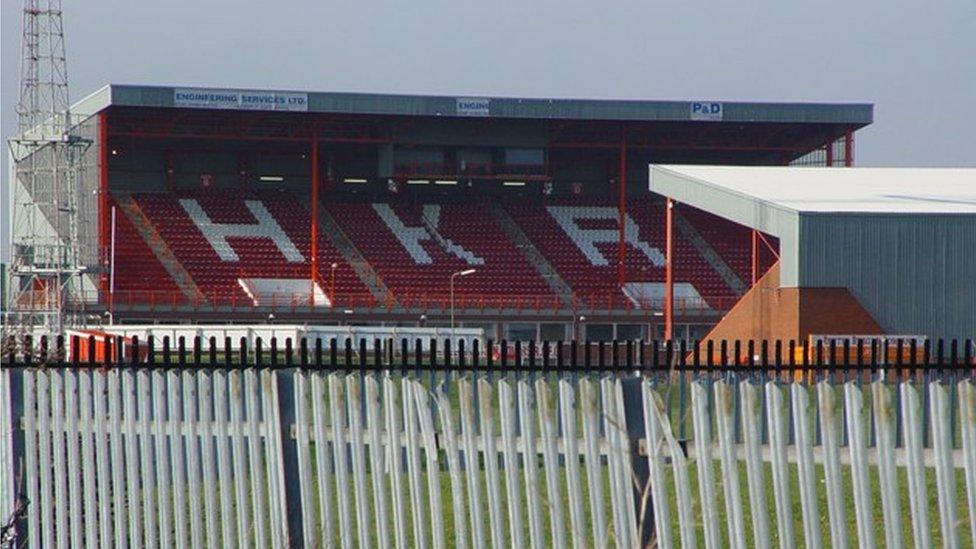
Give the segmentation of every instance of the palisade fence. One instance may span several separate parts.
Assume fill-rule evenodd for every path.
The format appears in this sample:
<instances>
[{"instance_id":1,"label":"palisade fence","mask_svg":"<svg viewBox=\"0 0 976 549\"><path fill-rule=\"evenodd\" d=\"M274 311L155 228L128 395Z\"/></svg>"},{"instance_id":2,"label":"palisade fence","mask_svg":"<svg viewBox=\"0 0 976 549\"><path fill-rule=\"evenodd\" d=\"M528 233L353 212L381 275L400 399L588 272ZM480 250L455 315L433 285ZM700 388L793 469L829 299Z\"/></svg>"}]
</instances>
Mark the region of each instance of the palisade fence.
<instances>
[{"instance_id":1,"label":"palisade fence","mask_svg":"<svg viewBox=\"0 0 976 549\"><path fill-rule=\"evenodd\" d=\"M0 378L0 511L3 543L34 546L449 547L634 547L654 543L663 547L817 546L976 545L976 395L972 342L841 347L723 343L719 346L656 342L477 345L424 342L307 342L231 347L230 341L194 341L192 345L116 340L97 347L94 339L55 345L8 342Z\"/></svg>"}]
</instances>

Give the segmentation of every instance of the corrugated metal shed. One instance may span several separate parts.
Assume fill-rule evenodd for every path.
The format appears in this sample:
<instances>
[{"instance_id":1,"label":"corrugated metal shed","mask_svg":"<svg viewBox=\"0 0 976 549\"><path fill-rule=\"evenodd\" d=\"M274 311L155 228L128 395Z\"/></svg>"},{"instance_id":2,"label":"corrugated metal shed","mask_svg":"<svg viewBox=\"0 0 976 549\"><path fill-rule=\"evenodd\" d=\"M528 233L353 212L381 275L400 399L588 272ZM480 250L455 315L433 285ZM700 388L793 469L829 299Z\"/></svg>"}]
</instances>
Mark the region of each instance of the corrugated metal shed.
<instances>
[{"instance_id":1,"label":"corrugated metal shed","mask_svg":"<svg viewBox=\"0 0 976 549\"><path fill-rule=\"evenodd\" d=\"M782 287L847 287L889 333L923 334L932 337L967 338L976 336L976 169L767 168L651 166L650 190L780 238Z\"/></svg>"}]
</instances>

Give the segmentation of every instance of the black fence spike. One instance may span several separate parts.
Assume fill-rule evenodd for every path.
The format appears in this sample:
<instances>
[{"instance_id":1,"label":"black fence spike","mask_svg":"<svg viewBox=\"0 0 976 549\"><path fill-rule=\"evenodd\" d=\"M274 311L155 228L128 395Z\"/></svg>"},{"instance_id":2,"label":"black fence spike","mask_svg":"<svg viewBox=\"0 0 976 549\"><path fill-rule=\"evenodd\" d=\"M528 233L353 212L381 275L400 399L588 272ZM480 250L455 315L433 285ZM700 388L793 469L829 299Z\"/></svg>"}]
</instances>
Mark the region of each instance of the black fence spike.
<instances>
[{"instance_id":1,"label":"black fence spike","mask_svg":"<svg viewBox=\"0 0 976 549\"><path fill-rule=\"evenodd\" d=\"M248 366L248 341L246 337L241 337L239 347L239 364L242 368Z\"/></svg>"},{"instance_id":2,"label":"black fence spike","mask_svg":"<svg viewBox=\"0 0 976 549\"><path fill-rule=\"evenodd\" d=\"M67 358L66 349L65 345L66 345L65 337L60 334L56 337L55 346L55 355L52 359L56 362L65 362Z\"/></svg>"},{"instance_id":3,"label":"black fence spike","mask_svg":"<svg viewBox=\"0 0 976 549\"><path fill-rule=\"evenodd\" d=\"M169 367L171 364L171 341L169 335L164 335L162 342L162 360L164 367Z\"/></svg>"},{"instance_id":4,"label":"black fence spike","mask_svg":"<svg viewBox=\"0 0 976 549\"><path fill-rule=\"evenodd\" d=\"M186 366L186 354L185 337L181 335L178 337L177 344L177 361L178 365L182 368Z\"/></svg>"},{"instance_id":5,"label":"black fence spike","mask_svg":"<svg viewBox=\"0 0 976 549\"><path fill-rule=\"evenodd\" d=\"M254 351L255 361L255 367L261 368L264 364L263 355L263 341L261 337L257 337L255 340L255 347Z\"/></svg>"},{"instance_id":6,"label":"black fence spike","mask_svg":"<svg viewBox=\"0 0 976 549\"><path fill-rule=\"evenodd\" d=\"M409 343L406 337L401 339L401 376L405 376L408 367L409 355Z\"/></svg>"},{"instance_id":7,"label":"black fence spike","mask_svg":"<svg viewBox=\"0 0 976 549\"><path fill-rule=\"evenodd\" d=\"M472 365L476 368L480 368L480 359L481 357L480 340L476 338L472 340L472 347L471 351L472 361ZM488 355L490 358L491 352L490 353L491 346L490 340L488 340L488 348L489 350Z\"/></svg>"},{"instance_id":8,"label":"black fence spike","mask_svg":"<svg viewBox=\"0 0 976 549\"><path fill-rule=\"evenodd\" d=\"M33 339L32 334L25 334L23 341L23 347L22 351L23 355L23 360L25 364L30 365L33 363L34 356ZM107 340L112 338L106 338Z\"/></svg>"},{"instance_id":9,"label":"black fence spike","mask_svg":"<svg viewBox=\"0 0 976 549\"><path fill-rule=\"evenodd\" d=\"M224 362L225 366L229 368L233 366L233 362L232 341L229 336L225 336L223 343L223 350Z\"/></svg>"},{"instance_id":10,"label":"black fence spike","mask_svg":"<svg viewBox=\"0 0 976 549\"><path fill-rule=\"evenodd\" d=\"M457 347L458 361L457 361L459 369L463 369L467 367L466 354L465 343L465 339L461 338L458 342Z\"/></svg>"},{"instance_id":11,"label":"black fence spike","mask_svg":"<svg viewBox=\"0 0 976 549\"><path fill-rule=\"evenodd\" d=\"M10 335L5 339L6 343L4 351L4 359L7 364L12 364L16 363L17 344L17 340L15 335Z\"/></svg>"},{"instance_id":12,"label":"black fence spike","mask_svg":"<svg viewBox=\"0 0 976 549\"><path fill-rule=\"evenodd\" d=\"M432 337L429 342L429 361L431 369L436 369L437 365L437 348L438 346L436 338Z\"/></svg>"},{"instance_id":13,"label":"black fence spike","mask_svg":"<svg viewBox=\"0 0 976 549\"><path fill-rule=\"evenodd\" d=\"M511 367L517 370L523 365L523 351L522 342L518 340L515 341L512 346L512 350L511 361L509 358L507 340L503 339L499 348L500 368L504 370Z\"/></svg>"},{"instance_id":14,"label":"black fence spike","mask_svg":"<svg viewBox=\"0 0 976 549\"><path fill-rule=\"evenodd\" d=\"M270 340L270 346L269 350L270 360L270 365L272 369L277 368L278 366L278 341L276 336L272 336Z\"/></svg>"},{"instance_id":15,"label":"black fence spike","mask_svg":"<svg viewBox=\"0 0 976 549\"><path fill-rule=\"evenodd\" d=\"M367 346L365 338L360 338L359 343L359 362L360 372L364 374L366 370L368 361Z\"/></svg>"},{"instance_id":16,"label":"black fence spike","mask_svg":"<svg viewBox=\"0 0 976 549\"><path fill-rule=\"evenodd\" d=\"M74 367L78 367L80 364L80 337L77 335L72 335L70 341L70 361Z\"/></svg>"},{"instance_id":17,"label":"black fence spike","mask_svg":"<svg viewBox=\"0 0 976 549\"><path fill-rule=\"evenodd\" d=\"M49 339L47 335L42 335L40 343L40 347L39 358L40 362L44 363L48 363L49 353Z\"/></svg>"},{"instance_id":18,"label":"black fence spike","mask_svg":"<svg viewBox=\"0 0 976 549\"><path fill-rule=\"evenodd\" d=\"M217 341L215 336L211 336L208 341L208 357L209 363L211 367L215 367L218 363L217 356Z\"/></svg>"},{"instance_id":19,"label":"black fence spike","mask_svg":"<svg viewBox=\"0 0 976 549\"><path fill-rule=\"evenodd\" d=\"M95 354L96 347L96 343L94 335L91 335L88 337L87 360L89 367L94 368L96 364L96 352Z\"/></svg>"},{"instance_id":20,"label":"black fence spike","mask_svg":"<svg viewBox=\"0 0 976 549\"><path fill-rule=\"evenodd\" d=\"M136 335L132 337L130 344L131 348L130 365L134 367L140 362L141 357L141 353L140 342L139 337ZM59 335L59 347L63 347L63 338Z\"/></svg>"},{"instance_id":21,"label":"black fence spike","mask_svg":"<svg viewBox=\"0 0 976 549\"><path fill-rule=\"evenodd\" d=\"M286 367L290 367L294 366L294 358L293 341L291 337L286 337L285 342L285 363Z\"/></svg>"}]
</instances>

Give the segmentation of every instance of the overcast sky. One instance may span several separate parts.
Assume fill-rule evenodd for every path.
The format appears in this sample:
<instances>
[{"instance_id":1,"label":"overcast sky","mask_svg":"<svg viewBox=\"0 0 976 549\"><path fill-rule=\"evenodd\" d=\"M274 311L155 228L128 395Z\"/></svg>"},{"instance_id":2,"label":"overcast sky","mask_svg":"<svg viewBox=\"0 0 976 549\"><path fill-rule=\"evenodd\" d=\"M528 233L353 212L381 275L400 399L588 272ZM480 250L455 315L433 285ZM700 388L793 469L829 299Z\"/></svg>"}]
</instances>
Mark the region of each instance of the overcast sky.
<instances>
[{"instance_id":1,"label":"overcast sky","mask_svg":"<svg viewBox=\"0 0 976 549\"><path fill-rule=\"evenodd\" d=\"M857 165L975 166L976 154L976 0L848 0L723 2L578 0L471 1L461 0L369 1L168 0L164 2L121 0L67 1L63 7L71 96L74 101L109 83L120 83L501 96L768 101L869 102L875 104L875 123L855 136ZM2 133L6 140L15 131L20 55L21 1L2 0ZM8 236L3 234L3 257L7 258Z\"/></svg>"}]
</instances>

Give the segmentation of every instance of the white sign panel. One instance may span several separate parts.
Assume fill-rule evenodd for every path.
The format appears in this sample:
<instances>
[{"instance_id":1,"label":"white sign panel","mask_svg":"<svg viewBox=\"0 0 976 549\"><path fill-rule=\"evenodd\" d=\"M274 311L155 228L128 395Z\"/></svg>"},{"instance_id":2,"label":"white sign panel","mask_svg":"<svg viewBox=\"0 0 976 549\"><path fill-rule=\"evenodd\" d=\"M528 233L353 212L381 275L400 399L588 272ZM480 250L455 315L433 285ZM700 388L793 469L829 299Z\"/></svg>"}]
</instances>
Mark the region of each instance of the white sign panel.
<instances>
[{"instance_id":1,"label":"white sign panel","mask_svg":"<svg viewBox=\"0 0 976 549\"><path fill-rule=\"evenodd\" d=\"M217 109L263 110L286 111L308 111L308 97L306 93L262 91L213 90L203 89L175 89L174 94L174 106L179 107Z\"/></svg>"},{"instance_id":2,"label":"white sign panel","mask_svg":"<svg viewBox=\"0 0 976 549\"><path fill-rule=\"evenodd\" d=\"M690 119L704 121L721 121L723 118L723 107L722 103L716 102L692 102L690 105Z\"/></svg>"},{"instance_id":3,"label":"white sign panel","mask_svg":"<svg viewBox=\"0 0 976 549\"><path fill-rule=\"evenodd\" d=\"M457 98L456 113L460 116L474 116L487 117L490 113L490 100L486 98Z\"/></svg>"}]
</instances>

